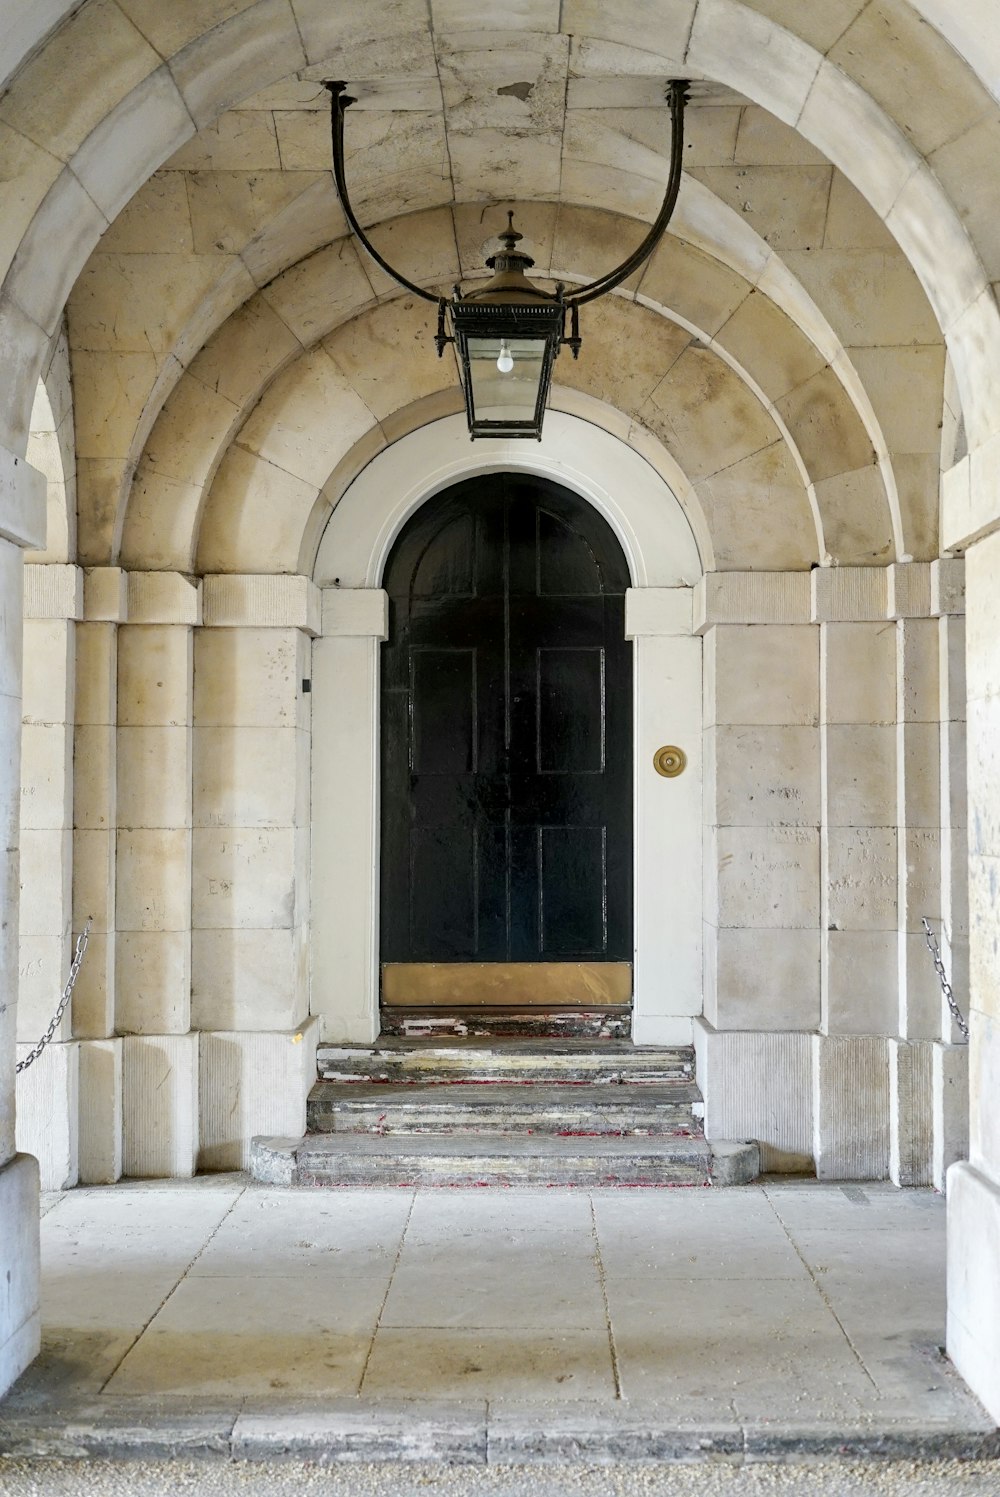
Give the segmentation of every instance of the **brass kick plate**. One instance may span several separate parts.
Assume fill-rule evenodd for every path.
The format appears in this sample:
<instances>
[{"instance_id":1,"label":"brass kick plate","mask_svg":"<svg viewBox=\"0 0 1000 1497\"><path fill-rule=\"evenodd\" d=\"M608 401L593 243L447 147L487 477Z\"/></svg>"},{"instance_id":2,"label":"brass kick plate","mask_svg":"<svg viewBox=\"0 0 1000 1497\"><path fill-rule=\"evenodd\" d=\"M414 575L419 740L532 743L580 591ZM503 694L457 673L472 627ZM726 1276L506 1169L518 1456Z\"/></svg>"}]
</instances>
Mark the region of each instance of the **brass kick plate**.
<instances>
[{"instance_id":1,"label":"brass kick plate","mask_svg":"<svg viewBox=\"0 0 1000 1497\"><path fill-rule=\"evenodd\" d=\"M632 964L623 962L568 963L387 963L382 965L382 1003L390 1007L507 1007L564 1005L590 1007L607 1007L629 1004L632 993Z\"/></svg>"}]
</instances>

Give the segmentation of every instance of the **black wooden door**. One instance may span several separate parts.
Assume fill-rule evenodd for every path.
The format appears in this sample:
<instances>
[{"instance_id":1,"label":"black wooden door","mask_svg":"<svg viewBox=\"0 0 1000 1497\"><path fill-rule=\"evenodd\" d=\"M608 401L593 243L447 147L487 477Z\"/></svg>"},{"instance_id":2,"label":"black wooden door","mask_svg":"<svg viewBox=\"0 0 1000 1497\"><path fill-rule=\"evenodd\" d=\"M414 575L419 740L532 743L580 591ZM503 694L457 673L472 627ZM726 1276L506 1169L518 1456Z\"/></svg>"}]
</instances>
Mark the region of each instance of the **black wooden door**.
<instances>
[{"instance_id":1,"label":"black wooden door","mask_svg":"<svg viewBox=\"0 0 1000 1497\"><path fill-rule=\"evenodd\" d=\"M631 961L632 952L632 648L624 637L625 558L608 524L580 498L545 480L498 473L462 482L422 507L397 539L384 578L390 601L390 636L382 656L382 847L381 958L387 963Z\"/></svg>"}]
</instances>

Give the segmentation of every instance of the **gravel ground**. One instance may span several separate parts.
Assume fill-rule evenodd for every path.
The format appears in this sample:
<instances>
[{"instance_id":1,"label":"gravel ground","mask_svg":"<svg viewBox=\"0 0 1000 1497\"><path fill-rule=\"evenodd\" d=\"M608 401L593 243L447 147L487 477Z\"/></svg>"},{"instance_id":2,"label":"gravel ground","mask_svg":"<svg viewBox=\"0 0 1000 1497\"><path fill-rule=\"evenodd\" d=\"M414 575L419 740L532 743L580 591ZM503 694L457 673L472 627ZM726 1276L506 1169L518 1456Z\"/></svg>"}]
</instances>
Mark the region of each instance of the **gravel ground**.
<instances>
[{"instance_id":1,"label":"gravel ground","mask_svg":"<svg viewBox=\"0 0 1000 1497\"><path fill-rule=\"evenodd\" d=\"M770 1465L735 1468L721 1465L492 1467L480 1468L414 1464L344 1465L331 1469L291 1462L281 1464L86 1462L0 1460L0 1492L5 1497L114 1497L166 1497L179 1491L194 1497L324 1497L504 1497L863 1497L999 1497L1000 1462Z\"/></svg>"}]
</instances>

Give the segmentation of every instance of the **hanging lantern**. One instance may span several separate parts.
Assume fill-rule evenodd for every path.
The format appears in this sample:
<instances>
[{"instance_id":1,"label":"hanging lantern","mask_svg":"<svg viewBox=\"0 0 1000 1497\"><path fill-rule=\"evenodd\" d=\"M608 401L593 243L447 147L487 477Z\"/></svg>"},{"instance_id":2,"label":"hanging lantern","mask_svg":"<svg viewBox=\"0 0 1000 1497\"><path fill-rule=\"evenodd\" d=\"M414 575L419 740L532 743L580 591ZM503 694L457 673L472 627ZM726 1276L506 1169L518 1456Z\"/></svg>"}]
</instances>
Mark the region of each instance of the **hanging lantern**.
<instances>
[{"instance_id":1,"label":"hanging lantern","mask_svg":"<svg viewBox=\"0 0 1000 1497\"><path fill-rule=\"evenodd\" d=\"M666 192L660 211L641 245L617 268L569 294L560 282L551 294L534 285L525 273L535 262L517 246L523 236L513 228L513 212L508 213L508 227L499 237L502 247L485 261L494 277L466 295L456 285L451 299L435 296L396 271L373 246L355 215L347 190L344 157L344 113L353 100L343 82L327 82L331 96L334 181L349 224L375 262L409 292L438 305L435 344L440 357L447 345L454 344L465 401L470 437L533 437L540 440L555 359L564 345L578 358L581 345L577 308L623 283L649 256L659 242L672 215L680 188L686 82L678 80L667 85L672 120L671 159Z\"/></svg>"}]
</instances>

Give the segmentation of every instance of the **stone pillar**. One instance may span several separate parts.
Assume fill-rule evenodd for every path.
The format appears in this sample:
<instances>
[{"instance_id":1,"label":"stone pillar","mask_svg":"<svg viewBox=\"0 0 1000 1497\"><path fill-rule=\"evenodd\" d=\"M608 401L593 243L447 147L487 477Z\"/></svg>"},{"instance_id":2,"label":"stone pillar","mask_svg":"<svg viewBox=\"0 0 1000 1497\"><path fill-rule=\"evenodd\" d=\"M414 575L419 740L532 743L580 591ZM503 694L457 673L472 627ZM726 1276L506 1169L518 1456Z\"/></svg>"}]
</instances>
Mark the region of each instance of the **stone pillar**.
<instances>
[{"instance_id":1,"label":"stone pillar","mask_svg":"<svg viewBox=\"0 0 1000 1497\"><path fill-rule=\"evenodd\" d=\"M23 1059L51 1022L67 977L72 951L72 862L75 623L81 612L82 578L75 565L27 565L24 570L24 689L22 716L20 871L18 1054ZM39 1160L42 1189L62 1189L76 1184L78 1177L78 1058L72 1036L71 1011L67 1011L47 1051L18 1077L18 1148Z\"/></svg>"},{"instance_id":2,"label":"stone pillar","mask_svg":"<svg viewBox=\"0 0 1000 1497\"><path fill-rule=\"evenodd\" d=\"M0 1151L0 1355L0 1396L38 1353L40 1338L39 1290L38 1167L33 1157L15 1153L15 1059L18 981L19 833L22 654L22 552L44 546L46 494L45 479L18 457L0 447Z\"/></svg>"},{"instance_id":3,"label":"stone pillar","mask_svg":"<svg viewBox=\"0 0 1000 1497\"><path fill-rule=\"evenodd\" d=\"M931 610L938 623L940 701L941 853L940 941L945 967L960 1007L968 1009L969 982L968 893L969 882L967 782L965 630L965 562L960 559L942 559L931 564ZM934 1116L932 1178L938 1191L946 1188L946 1172L954 1162L968 1158L969 1140L968 1097L968 1047L944 1000L940 999L940 1038L933 1044L932 1083Z\"/></svg>"},{"instance_id":4,"label":"stone pillar","mask_svg":"<svg viewBox=\"0 0 1000 1497\"><path fill-rule=\"evenodd\" d=\"M633 639L635 720L634 749L634 843L635 951L632 1032L637 1044L691 1044L691 1019L702 1011L702 640L692 636L692 592L686 588L631 588L626 595L626 637ZM682 775L665 778L654 769L653 756L659 747L672 744L681 747L688 759Z\"/></svg>"},{"instance_id":5,"label":"stone pillar","mask_svg":"<svg viewBox=\"0 0 1000 1497\"><path fill-rule=\"evenodd\" d=\"M132 1037L123 1049L124 1163L125 1173L190 1175L194 1170L197 1138L197 1043L190 1034L191 1010L192 629L200 620L200 593L196 582L177 573L132 573L127 584L128 621L118 632L118 671L115 1006L117 1033Z\"/></svg>"},{"instance_id":6,"label":"stone pillar","mask_svg":"<svg viewBox=\"0 0 1000 1497\"><path fill-rule=\"evenodd\" d=\"M79 1042L80 1146L80 1178L83 1183L113 1183L122 1173L122 1041L115 1037L116 900L118 799L117 794L118 630L127 620L127 576L120 568L87 568L83 586L83 620L76 627L76 704L73 869L74 927L79 930L90 916L94 924L73 999L73 1032Z\"/></svg>"},{"instance_id":7,"label":"stone pillar","mask_svg":"<svg viewBox=\"0 0 1000 1497\"><path fill-rule=\"evenodd\" d=\"M337 909L337 922L315 918L312 933L311 1011L320 1018L321 1039L368 1043L377 1036L379 1025L378 740L379 646L388 636L388 598L383 589L324 589L321 636L313 646L313 729L314 765L318 771L320 755L326 759L326 773L314 773L312 832L314 842L312 896L314 910Z\"/></svg>"},{"instance_id":8,"label":"stone pillar","mask_svg":"<svg viewBox=\"0 0 1000 1497\"><path fill-rule=\"evenodd\" d=\"M199 1164L206 1169L245 1168L249 1139L254 1133L304 1133L306 1096L315 1079L316 1024L309 1024L308 964L311 647L320 625L320 593L307 578L294 576L220 576L205 578L203 626L196 633L194 688L194 811L192 913L192 1026L199 1033L200 1109Z\"/></svg>"},{"instance_id":9,"label":"stone pillar","mask_svg":"<svg viewBox=\"0 0 1000 1497\"><path fill-rule=\"evenodd\" d=\"M939 624L930 614L930 563L894 564L888 571L887 615L896 620L896 699L898 875L898 1011L894 1037L889 1040L890 1084L890 1177L897 1186L931 1184L933 1147L933 1042L940 1035L940 992L921 925L924 915L938 926L941 906L941 822Z\"/></svg>"},{"instance_id":10,"label":"stone pillar","mask_svg":"<svg viewBox=\"0 0 1000 1497\"><path fill-rule=\"evenodd\" d=\"M1000 530L968 547L966 555L969 818L968 829L970 864L970 1160L954 1164L948 1173L948 1351L956 1366L994 1418L1000 1419L1000 1086L1000 754ZM990 482L995 471L995 458L989 464Z\"/></svg>"},{"instance_id":11,"label":"stone pillar","mask_svg":"<svg viewBox=\"0 0 1000 1497\"><path fill-rule=\"evenodd\" d=\"M812 1106L809 1037L820 1018L819 857L819 631L810 625L809 574L707 574L695 591L695 626L705 637L705 1016L694 1024L699 1077L705 1098L707 1137L754 1138L761 1143L765 1169L800 1169L809 1164Z\"/></svg>"},{"instance_id":12,"label":"stone pillar","mask_svg":"<svg viewBox=\"0 0 1000 1497\"><path fill-rule=\"evenodd\" d=\"M829 568L812 572L812 616L820 624L822 669L820 746L822 787L821 1020L813 1049L814 1158L820 1178L883 1178L888 1172L889 1061L886 1036L895 1029L897 978L897 889L895 624L886 620L887 572L880 568Z\"/></svg>"}]
</instances>

